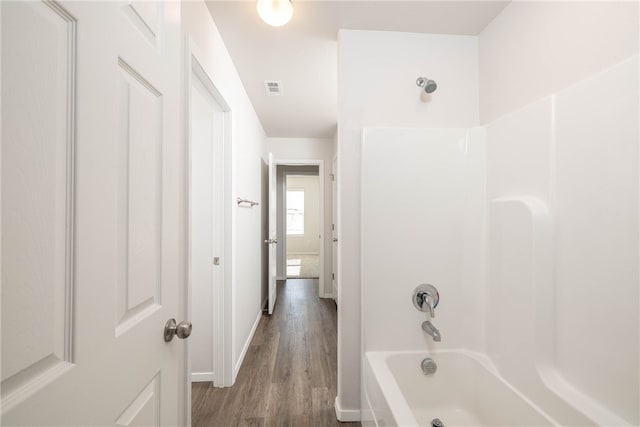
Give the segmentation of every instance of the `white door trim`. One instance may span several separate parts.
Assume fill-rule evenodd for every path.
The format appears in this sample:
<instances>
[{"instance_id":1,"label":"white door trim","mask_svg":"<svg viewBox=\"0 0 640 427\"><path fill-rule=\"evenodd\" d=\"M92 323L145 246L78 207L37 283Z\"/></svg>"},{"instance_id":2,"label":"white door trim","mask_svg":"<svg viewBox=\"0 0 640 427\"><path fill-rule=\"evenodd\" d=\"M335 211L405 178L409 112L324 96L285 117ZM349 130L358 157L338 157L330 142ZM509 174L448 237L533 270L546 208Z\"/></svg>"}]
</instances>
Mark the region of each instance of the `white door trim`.
<instances>
[{"instance_id":1,"label":"white door trim","mask_svg":"<svg viewBox=\"0 0 640 427\"><path fill-rule=\"evenodd\" d=\"M334 227L332 230L332 274L336 274L334 278L332 275L332 292L334 301L338 304L339 300L338 292L339 286L338 266L339 260L337 250L338 246L338 242L333 243L333 237L338 238L339 229L338 218L338 194L337 190L338 182L338 160L337 155L332 158L332 223Z\"/></svg>"},{"instance_id":2,"label":"white door trim","mask_svg":"<svg viewBox=\"0 0 640 427\"><path fill-rule=\"evenodd\" d=\"M278 166L318 166L319 188L319 197L320 201L319 206L320 249L319 262L319 284L318 293L321 298L331 297L331 294L325 293L325 221L325 215L324 213L326 200L325 199L325 183L324 160L320 159L280 159L276 158L273 165Z\"/></svg>"},{"instance_id":3,"label":"white door trim","mask_svg":"<svg viewBox=\"0 0 640 427\"><path fill-rule=\"evenodd\" d=\"M190 207L191 143L190 127L191 119L190 106L191 102L192 78L196 77L223 111L216 120L221 129L221 140L214 142L214 219L214 253L222 259L219 268L214 268L213 312L213 333L214 385L218 387L231 386L233 381L232 344L232 248L232 222L233 214L232 191L232 149L231 145L232 113L229 105L217 89L203 65L203 56L190 35L186 33L185 42L184 95L184 131L187 154L185 161L185 211L184 215L185 249L185 281L183 307L185 318L191 318L191 280L189 268L190 262L190 236L189 211ZM185 348L182 384L185 388L184 399L185 414L184 415L185 425L190 425L191 371L188 344Z\"/></svg>"}]
</instances>

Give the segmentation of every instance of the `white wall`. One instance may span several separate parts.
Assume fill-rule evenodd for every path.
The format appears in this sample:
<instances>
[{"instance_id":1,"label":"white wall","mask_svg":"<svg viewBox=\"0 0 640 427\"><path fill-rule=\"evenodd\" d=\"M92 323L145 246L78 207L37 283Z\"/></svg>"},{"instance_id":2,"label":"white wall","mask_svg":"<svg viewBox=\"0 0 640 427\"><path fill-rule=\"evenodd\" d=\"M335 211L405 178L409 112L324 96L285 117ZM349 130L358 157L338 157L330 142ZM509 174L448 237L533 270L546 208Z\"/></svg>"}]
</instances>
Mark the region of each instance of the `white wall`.
<instances>
[{"instance_id":1,"label":"white wall","mask_svg":"<svg viewBox=\"0 0 640 427\"><path fill-rule=\"evenodd\" d=\"M639 38L638 27L638 2L618 2L614 1L594 2L587 1L561 2L515 1L508 6L484 29L479 38L480 90L480 110L482 123L487 123L503 115L562 89L626 58L638 49Z\"/></svg>"},{"instance_id":2,"label":"white wall","mask_svg":"<svg viewBox=\"0 0 640 427\"><path fill-rule=\"evenodd\" d=\"M533 196L549 209L553 232L551 247L553 273L546 281L521 274L521 279L510 285L508 302L489 298L487 312L499 319L510 318L510 327L520 332L506 330L503 323L487 318L488 352L505 377L563 424L640 424L639 320L638 183L638 89L638 3L541 2L513 2L479 35L481 118L487 125L487 200L490 205L495 198ZM504 293L498 282L488 281L488 296ZM582 409L588 420L565 406L562 399Z\"/></svg>"},{"instance_id":3,"label":"white wall","mask_svg":"<svg viewBox=\"0 0 640 427\"><path fill-rule=\"evenodd\" d=\"M360 281L360 186L361 136L363 127L472 127L478 125L478 87L477 42L476 37L421 34L341 30L339 34L338 69L338 193L340 234L338 251L340 257L339 276L338 335L338 411L358 411L360 407ZM438 89L426 103L415 81L421 75L438 81ZM384 165L380 165L380 172L385 173Z\"/></svg>"},{"instance_id":4,"label":"white wall","mask_svg":"<svg viewBox=\"0 0 640 427\"><path fill-rule=\"evenodd\" d=\"M484 316L483 251L484 232L485 142L484 129L440 129L366 128L363 140L362 166L362 293L363 351L406 350L432 350L448 348L469 348L477 351L482 348L482 320ZM420 329L422 322L428 319L428 315L415 309L411 297L416 287L424 283L435 285L439 292L440 302L431 321L441 332L442 341L437 343ZM382 163L385 171L381 173Z\"/></svg>"},{"instance_id":5,"label":"white wall","mask_svg":"<svg viewBox=\"0 0 640 427\"><path fill-rule=\"evenodd\" d=\"M296 189L304 191L304 235L287 235L286 239L287 243L286 245L287 253L319 254L320 247L319 232L319 211L320 207L319 202L319 176L287 175L286 182L287 191Z\"/></svg>"},{"instance_id":6,"label":"white wall","mask_svg":"<svg viewBox=\"0 0 640 427\"><path fill-rule=\"evenodd\" d=\"M324 270L325 284L325 295L330 295L332 291L331 282L332 261L331 222L332 203L331 182L330 174L331 172L331 162L334 154L333 139L297 138L267 138L266 151L273 153L274 157L278 159L290 159L323 160L324 164L324 191L325 195L324 206L324 216L325 220L324 237L324 256L325 266Z\"/></svg>"},{"instance_id":7,"label":"white wall","mask_svg":"<svg viewBox=\"0 0 640 427\"><path fill-rule=\"evenodd\" d=\"M232 118L233 176L232 193L225 202L236 206L235 199L241 197L257 201L261 206L252 209L242 208L235 208L231 233L233 252L233 272L232 278L233 320L231 325L233 333L233 362L236 373L242 358L251 339L254 326L261 315L262 304L265 297L262 270L262 259L263 243L256 237L262 235L262 207L266 205L262 198L262 155L266 138L263 129L251 104L216 26L204 2L198 1L181 2L182 26L183 33L190 35L199 52L203 55L201 64L232 111Z\"/></svg>"}]
</instances>

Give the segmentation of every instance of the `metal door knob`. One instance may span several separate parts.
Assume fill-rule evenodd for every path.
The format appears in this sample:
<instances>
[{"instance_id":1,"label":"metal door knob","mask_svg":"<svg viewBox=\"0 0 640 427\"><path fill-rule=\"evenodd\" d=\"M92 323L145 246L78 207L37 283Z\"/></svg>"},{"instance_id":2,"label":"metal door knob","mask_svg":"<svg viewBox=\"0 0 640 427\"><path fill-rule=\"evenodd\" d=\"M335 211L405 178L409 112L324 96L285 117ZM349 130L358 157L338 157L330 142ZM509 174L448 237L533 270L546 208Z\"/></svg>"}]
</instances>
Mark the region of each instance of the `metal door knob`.
<instances>
[{"instance_id":1,"label":"metal door knob","mask_svg":"<svg viewBox=\"0 0 640 427\"><path fill-rule=\"evenodd\" d=\"M181 339L185 339L189 337L192 330L192 326L191 322L187 321L183 321L177 324L175 319L171 318L166 322L164 330L164 339L166 343L172 341L173 337L176 336Z\"/></svg>"},{"instance_id":2,"label":"metal door knob","mask_svg":"<svg viewBox=\"0 0 640 427\"><path fill-rule=\"evenodd\" d=\"M266 239L264 242L268 244L277 244L277 239Z\"/></svg>"},{"instance_id":3,"label":"metal door knob","mask_svg":"<svg viewBox=\"0 0 640 427\"><path fill-rule=\"evenodd\" d=\"M333 242L337 242L338 240L339 239L335 237L333 238L332 239Z\"/></svg>"}]
</instances>

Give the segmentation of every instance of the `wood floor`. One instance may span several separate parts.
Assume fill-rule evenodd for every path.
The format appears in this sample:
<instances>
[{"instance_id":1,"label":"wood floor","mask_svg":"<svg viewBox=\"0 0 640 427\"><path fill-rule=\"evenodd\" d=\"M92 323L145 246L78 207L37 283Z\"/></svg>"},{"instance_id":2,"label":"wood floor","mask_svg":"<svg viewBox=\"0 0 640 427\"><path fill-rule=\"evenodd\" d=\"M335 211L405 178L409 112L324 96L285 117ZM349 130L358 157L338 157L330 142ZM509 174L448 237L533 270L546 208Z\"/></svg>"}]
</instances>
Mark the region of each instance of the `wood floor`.
<instances>
[{"instance_id":1,"label":"wood floor","mask_svg":"<svg viewBox=\"0 0 640 427\"><path fill-rule=\"evenodd\" d=\"M192 387L192 427L261 426L290 426L294 427L315 426L360 426L360 423L341 423L336 420L333 406L336 393L336 374L337 368L336 345L336 334L337 320L335 303L330 299L319 299L317 279L290 279L278 283L278 296L273 316L263 315L234 386L229 388L212 388L210 383L194 383Z\"/></svg>"}]
</instances>

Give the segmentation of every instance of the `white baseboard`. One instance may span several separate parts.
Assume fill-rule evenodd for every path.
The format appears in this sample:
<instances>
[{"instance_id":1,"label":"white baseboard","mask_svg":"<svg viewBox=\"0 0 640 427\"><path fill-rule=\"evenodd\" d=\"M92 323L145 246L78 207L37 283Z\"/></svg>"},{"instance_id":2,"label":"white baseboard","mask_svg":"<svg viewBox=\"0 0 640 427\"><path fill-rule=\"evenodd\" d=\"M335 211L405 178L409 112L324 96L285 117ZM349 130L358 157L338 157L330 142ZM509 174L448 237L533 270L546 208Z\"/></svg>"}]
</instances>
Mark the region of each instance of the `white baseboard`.
<instances>
[{"instance_id":1,"label":"white baseboard","mask_svg":"<svg viewBox=\"0 0 640 427\"><path fill-rule=\"evenodd\" d=\"M192 373L191 376L191 381L194 382L213 382L214 380L214 373L212 372L201 372L199 373Z\"/></svg>"},{"instance_id":2,"label":"white baseboard","mask_svg":"<svg viewBox=\"0 0 640 427\"><path fill-rule=\"evenodd\" d=\"M263 305L259 311L256 319L247 339L243 347L243 349L234 368L233 379L232 383L235 383L236 378L239 371L241 367L254 335L262 316L262 307L264 307L264 301Z\"/></svg>"},{"instance_id":3,"label":"white baseboard","mask_svg":"<svg viewBox=\"0 0 640 427\"><path fill-rule=\"evenodd\" d=\"M360 421L361 417L360 410L350 409L343 409L340 404L339 398L337 395L334 403L334 407L337 419L342 422L355 422Z\"/></svg>"}]
</instances>

